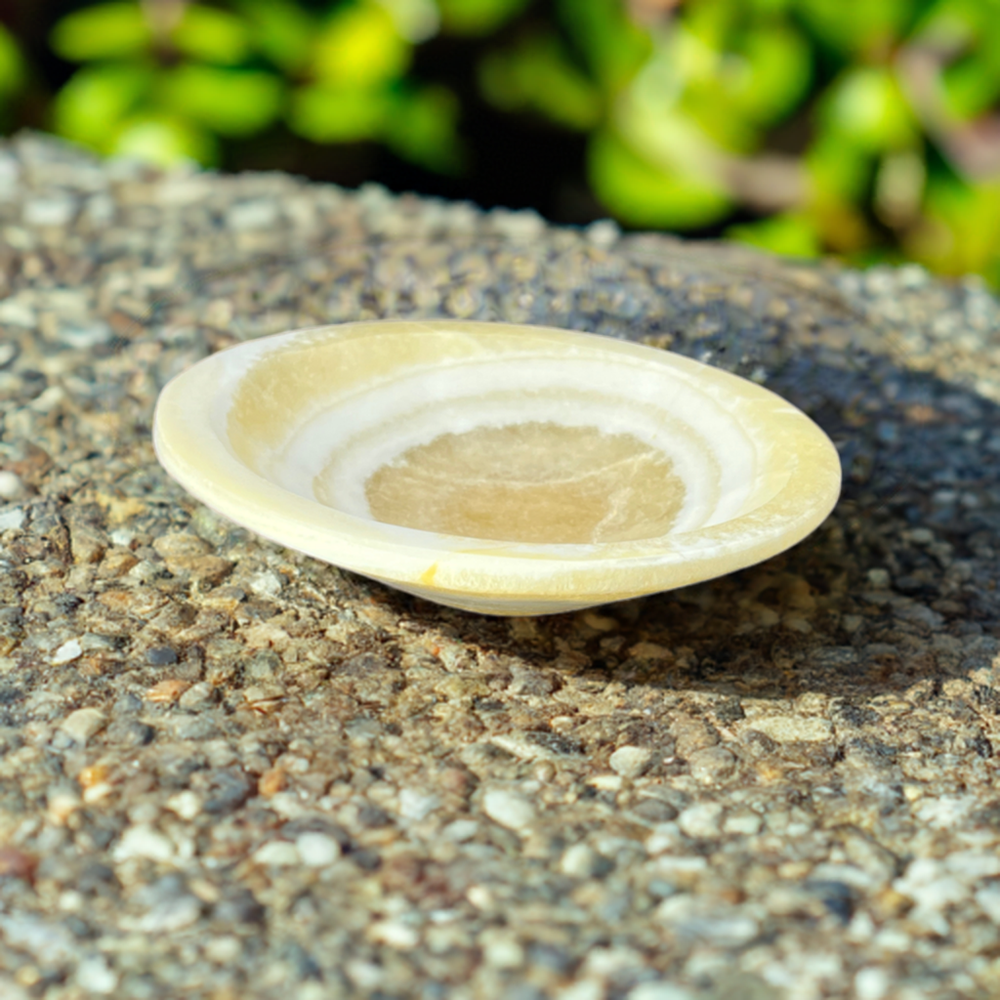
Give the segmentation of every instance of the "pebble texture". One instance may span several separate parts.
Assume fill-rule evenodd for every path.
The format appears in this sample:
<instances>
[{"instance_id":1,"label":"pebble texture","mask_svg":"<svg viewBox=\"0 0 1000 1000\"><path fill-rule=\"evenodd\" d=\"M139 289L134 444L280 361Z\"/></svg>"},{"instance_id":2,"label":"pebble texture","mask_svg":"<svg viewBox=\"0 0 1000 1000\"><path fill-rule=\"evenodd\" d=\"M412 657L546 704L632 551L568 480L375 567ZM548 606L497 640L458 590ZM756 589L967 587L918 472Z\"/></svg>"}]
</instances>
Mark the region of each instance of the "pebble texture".
<instances>
[{"instance_id":1,"label":"pebble texture","mask_svg":"<svg viewBox=\"0 0 1000 1000\"><path fill-rule=\"evenodd\" d=\"M556 1000L956 1000L1000 993L1000 800L995 752L1000 727L1000 343L998 303L977 282L934 282L917 268L858 271L792 265L735 248L621 235L606 222L577 233L548 227L532 214L492 212L365 189L353 194L279 175L158 174L125 161L100 164L49 140L26 136L0 147L0 995L6 1000L192 1000L374 998ZM638 602L543 619L488 619L428 605L248 536L189 499L159 471L147 433L157 390L175 372L230 343L295 326L363 317L415 315L545 322L660 343L766 382L807 410L835 439L846 467L844 498L825 526L788 554L730 577Z\"/></svg>"}]
</instances>

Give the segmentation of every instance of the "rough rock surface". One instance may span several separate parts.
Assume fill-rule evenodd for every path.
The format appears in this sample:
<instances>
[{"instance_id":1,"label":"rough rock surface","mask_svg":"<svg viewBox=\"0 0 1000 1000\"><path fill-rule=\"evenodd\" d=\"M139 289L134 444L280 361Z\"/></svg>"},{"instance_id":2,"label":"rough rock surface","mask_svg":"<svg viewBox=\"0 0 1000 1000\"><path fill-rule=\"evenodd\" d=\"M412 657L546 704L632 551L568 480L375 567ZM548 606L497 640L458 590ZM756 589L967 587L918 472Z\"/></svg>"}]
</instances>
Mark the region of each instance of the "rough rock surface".
<instances>
[{"instance_id":1,"label":"rough rock surface","mask_svg":"<svg viewBox=\"0 0 1000 1000\"><path fill-rule=\"evenodd\" d=\"M800 266L729 248L621 235L608 223L581 232L552 229L532 214L489 212L368 189L353 194L279 175L158 174L126 162L103 163L29 135L0 147L0 989L3 999L308 1000L347 997L489 1000L983 999L1000 994L1000 790L997 785L1000 696L1000 343L998 303L977 282L934 282L917 268L858 271ZM835 437L846 467L844 498L824 527L785 556L706 585L573 615L505 621L436 608L267 543L218 519L172 484L156 464L148 433L156 391L174 373L231 342L300 325L373 316L444 315L552 323L655 342L763 380L811 413Z\"/></svg>"}]
</instances>

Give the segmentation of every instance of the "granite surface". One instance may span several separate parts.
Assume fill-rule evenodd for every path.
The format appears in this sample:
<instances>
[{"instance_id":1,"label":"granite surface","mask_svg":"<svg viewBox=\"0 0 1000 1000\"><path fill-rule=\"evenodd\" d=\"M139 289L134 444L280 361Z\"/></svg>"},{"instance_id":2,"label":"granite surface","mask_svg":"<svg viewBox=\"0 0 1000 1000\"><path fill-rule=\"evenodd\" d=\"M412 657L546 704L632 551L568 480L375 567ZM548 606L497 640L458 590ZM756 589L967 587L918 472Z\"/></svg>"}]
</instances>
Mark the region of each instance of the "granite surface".
<instances>
[{"instance_id":1,"label":"granite surface","mask_svg":"<svg viewBox=\"0 0 1000 1000\"><path fill-rule=\"evenodd\" d=\"M940 283L914 267L857 271L784 262L739 249L620 234L609 222L575 232L549 227L531 213L493 213L366 188L354 194L280 175L159 174L126 161L101 164L52 141L26 135L0 146L0 990L2 1000L420 998L552 1000L934 1000L1000 997L1000 656L1000 305L976 280ZM156 463L148 435L155 394L171 375L227 344L296 326L364 317L421 315L541 322L649 341L737 371L773 387L810 413L833 437L845 463L844 497L824 527L784 556L705 585L572 615L506 620L440 609L269 544L215 517L170 482Z\"/></svg>"}]
</instances>

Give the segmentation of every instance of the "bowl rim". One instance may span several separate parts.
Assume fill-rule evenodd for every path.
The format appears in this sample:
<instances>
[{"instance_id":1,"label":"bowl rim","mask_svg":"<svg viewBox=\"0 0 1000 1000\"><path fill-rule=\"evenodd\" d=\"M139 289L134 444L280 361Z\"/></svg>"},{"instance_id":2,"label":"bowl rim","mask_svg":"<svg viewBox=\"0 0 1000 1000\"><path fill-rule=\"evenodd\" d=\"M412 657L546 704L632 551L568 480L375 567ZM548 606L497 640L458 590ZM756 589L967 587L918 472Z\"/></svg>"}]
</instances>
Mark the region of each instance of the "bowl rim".
<instances>
[{"instance_id":1,"label":"bowl rim","mask_svg":"<svg viewBox=\"0 0 1000 1000\"><path fill-rule=\"evenodd\" d=\"M160 464L186 491L216 512L274 542L337 566L397 585L439 593L516 600L603 602L679 587L744 568L792 547L819 526L837 503L841 486L840 456L826 434L804 413L767 388L723 370L659 348L591 333L544 326L446 319L438 320L372 320L301 328L247 341L211 355L172 378L159 394L154 414L153 443ZM730 391L734 397L767 403L769 433L786 463L793 443L788 481L758 508L710 527L634 541L565 545L547 545L464 538L386 524L350 515L282 488L243 464L212 428L225 404L225 395L253 365L265 364L269 355L312 340L364 336L374 332L470 332L484 334L499 329L568 345L583 345L659 363L691 384Z\"/></svg>"}]
</instances>

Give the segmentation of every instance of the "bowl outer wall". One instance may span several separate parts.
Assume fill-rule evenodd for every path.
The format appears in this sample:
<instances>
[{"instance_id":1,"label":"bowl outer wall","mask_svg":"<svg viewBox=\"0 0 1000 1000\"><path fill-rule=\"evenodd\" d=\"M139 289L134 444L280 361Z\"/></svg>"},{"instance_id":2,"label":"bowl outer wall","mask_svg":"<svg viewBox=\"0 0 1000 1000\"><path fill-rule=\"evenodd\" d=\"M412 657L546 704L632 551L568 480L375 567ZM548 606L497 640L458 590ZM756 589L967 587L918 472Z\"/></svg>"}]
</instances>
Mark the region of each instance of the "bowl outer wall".
<instances>
[{"instance_id":1,"label":"bowl outer wall","mask_svg":"<svg viewBox=\"0 0 1000 1000\"><path fill-rule=\"evenodd\" d=\"M354 517L294 494L268 481L242 463L213 429L227 411L227 395L251 366L266 363L267 355L308 338L353 336L393 328L394 332L472 331L484 335L502 325L509 333L513 325L450 321L375 321L299 330L263 338L212 355L176 377L161 391L154 418L154 446L162 466L191 494L227 518L279 544L437 601L478 610L520 614L543 613L549 601L555 610L599 604L670 589L719 576L766 559L800 541L824 520L839 498L841 478L839 455L825 434L806 415L770 391L724 371L658 349L596 335L543 327L522 327L527 334L572 347L574 343L639 357L662 365L721 400L728 394L747 399L766 410L778 451L795 456L788 482L773 498L752 512L708 528L641 541L569 546L544 546L443 536Z\"/></svg>"}]
</instances>

